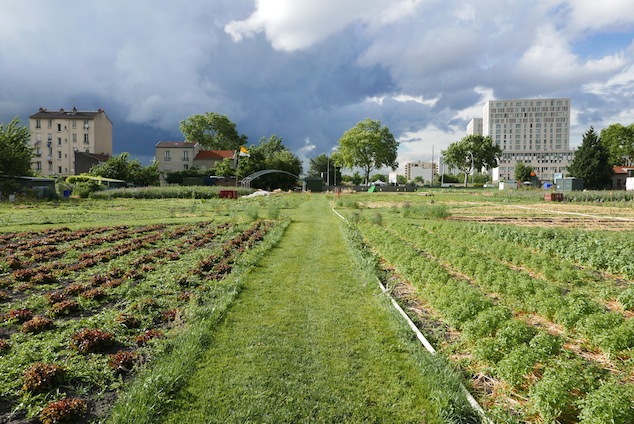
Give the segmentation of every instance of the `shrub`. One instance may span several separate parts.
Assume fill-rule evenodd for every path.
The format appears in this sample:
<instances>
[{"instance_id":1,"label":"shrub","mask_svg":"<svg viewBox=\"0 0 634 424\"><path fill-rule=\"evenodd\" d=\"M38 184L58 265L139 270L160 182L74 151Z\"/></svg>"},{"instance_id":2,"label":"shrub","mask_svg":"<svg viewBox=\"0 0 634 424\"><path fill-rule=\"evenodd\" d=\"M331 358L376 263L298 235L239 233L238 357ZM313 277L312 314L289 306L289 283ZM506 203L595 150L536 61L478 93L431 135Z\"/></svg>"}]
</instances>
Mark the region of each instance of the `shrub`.
<instances>
[{"instance_id":1,"label":"shrub","mask_svg":"<svg viewBox=\"0 0 634 424\"><path fill-rule=\"evenodd\" d=\"M51 319L44 317L36 316L28 321L22 324L21 330L26 333L38 333L45 330L53 328L53 322Z\"/></svg>"},{"instance_id":2,"label":"shrub","mask_svg":"<svg viewBox=\"0 0 634 424\"><path fill-rule=\"evenodd\" d=\"M58 401L52 402L40 412L39 419L44 424L58 424L75 422L80 419L86 410L86 405L84 401L80 399L71 399L65 398Z\"/></svg>"},{"instance_id":3,"label":"shrub","mask_svg":"<svg viewBox=\"0 0 634 424\"><path fill-rule=\"evenodd\" d=\"M22 390L32 393L38 393L42 392L56 384L66 375L66 368L54 364L36 363L23 372L23 383Z\"/></svg>"},{"instance_id":4,"label":"shrub","mask_svg":"<svg viewBox=\"0 0 634 424\"><path fill-rule=\"evenodd\" d=\"M600 388L588 394L585 399L580 402L581 406L580 418L582 423L587 424L602 424L606 423L617 424L625 424L634 422L633 393L632 387L618 383L604 383Z\"/></svg>"},{"instance_id":5,"label":"shrub","mask_svg":"<svg viewBox=\"0 0 634 424\"><path fill-rule=\"evenodd\" d=\"M115 340L113 334L97 329L89 330L91 329L85 329L72 336L71 347L79 352L84 354L89 353L99 352L115 344Z\"/></svg>"}]
</instances>

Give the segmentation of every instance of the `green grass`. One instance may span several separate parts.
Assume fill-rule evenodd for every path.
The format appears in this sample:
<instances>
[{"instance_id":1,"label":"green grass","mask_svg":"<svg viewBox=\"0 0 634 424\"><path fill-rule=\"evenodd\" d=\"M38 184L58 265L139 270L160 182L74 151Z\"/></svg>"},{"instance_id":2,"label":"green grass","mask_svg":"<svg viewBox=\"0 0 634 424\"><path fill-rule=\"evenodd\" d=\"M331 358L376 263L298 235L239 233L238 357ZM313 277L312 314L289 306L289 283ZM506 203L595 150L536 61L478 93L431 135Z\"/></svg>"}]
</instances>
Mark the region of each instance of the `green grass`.
<instances>
[{"instance_id":1,"label":"green grass","mask_svg":"<svg viewBox=\"0 0 634 424\"><path fill-rule=\"evenodd\" d=\"M196 369L192 374L182 369L165 384L156 384L171 369L158 367L139 379L123 402L116 408L112 422L121 423L159 422L157 417L163 417L165 423L200 422L393 422L404 423L477 422L476 418L446 391L446 387L459 394L456 375L442 360L423 351L391 308L388 299L380 294L375 279L342 232L343 223L329 209L322 196L311 196L293 215L294 219L283 239L244 278L239 295L209 339L209 346L201 357L187 359ZM174 387L174 380L184 387L157 404L152 390L143 390L143 386L161 388L158 398ZM175 351L160 363L182 362L179 351L188 347L176 344Z\"/></svg>"}]
</instances>

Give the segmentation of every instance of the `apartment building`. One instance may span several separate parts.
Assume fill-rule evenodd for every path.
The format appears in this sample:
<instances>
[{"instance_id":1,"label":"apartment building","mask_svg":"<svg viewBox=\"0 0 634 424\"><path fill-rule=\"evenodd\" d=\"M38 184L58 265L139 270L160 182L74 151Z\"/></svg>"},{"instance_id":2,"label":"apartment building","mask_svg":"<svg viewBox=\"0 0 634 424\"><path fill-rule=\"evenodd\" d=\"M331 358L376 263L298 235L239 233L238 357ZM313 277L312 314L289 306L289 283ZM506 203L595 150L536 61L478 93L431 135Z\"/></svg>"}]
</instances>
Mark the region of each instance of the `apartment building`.
<instances>
[{"instance_id":1,"label":"apartment building","mask_svg":"<svg viewBox=\"0 0 634 424\"><path fill-rule=\"evenodd\" d=\"M41 108L37 112L29 117L29 125L31 133L31 144L34 148L34 157L31 168L38 174L46 176L61 175L76 175L75 162L76 152L82 152L102 155L108 157L112 155L112 123L104 111L100 109L96 111L79 111L75 108L68 111L63 109L51 111Z\"/></svg>"},{"instance_id":2,"label":"apartment building","mask_svg":"<svg viewBox=\"0 0 634 424\"><path fill-rule=\"evenodd\" d=\"M493 181L502 181L513 180L516 163L523 163L533 167L539 179L543 181L554 181L554 179L565 175L567 167L574 157L574 151L570 149L570 98L537 98L535 99L490 100L484 105L482 123L482 135L491 137L494 143L500 146L503 152L498 168L494 169L492 177ZM472 131L477 131L477 123L470 124Z\"/></svg>"},{"instance_id":3,"label":"apartment building","mask_svg":"<svg viewBox=\"0 0 634 424\"><path fill-rule=\"evenodd\" d=\"M437 172L437 164L433 162L406 162L405 165L405 176L408 181L411 181L417 177L420 176L424 182L432 183Z\"/></svg>"}]
</instances>

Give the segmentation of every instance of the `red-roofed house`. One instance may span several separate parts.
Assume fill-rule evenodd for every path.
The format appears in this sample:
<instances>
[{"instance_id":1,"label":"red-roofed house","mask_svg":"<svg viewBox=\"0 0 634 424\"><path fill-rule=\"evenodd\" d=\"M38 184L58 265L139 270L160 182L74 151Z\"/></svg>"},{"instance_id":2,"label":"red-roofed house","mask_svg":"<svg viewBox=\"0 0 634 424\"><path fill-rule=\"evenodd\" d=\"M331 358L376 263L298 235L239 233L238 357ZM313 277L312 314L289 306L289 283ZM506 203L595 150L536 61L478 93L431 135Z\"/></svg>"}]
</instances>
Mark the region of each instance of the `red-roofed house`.
<instances>
[{"instance_id":1,"label":"red-roofed house","mask_svg":"<svg viewBox=\"0 0 634 424\"><path fill-rule=\"evenodd\" d=\"M155 158L159 165L159 171L162 172L176 171L193 168L204 169L212 169L226 158L235 159L235 152L230 150L202 150L201 146L198 142L173 141L161 141L155 145L156 154Z\"/></svg>"},{"instance_id":2,"label":"red-roofed house","mask_svg":"<svg viewBox=\"0 0 634 424\"><path fill-rule=\"evenodd\" d=\"M619 190L627 189L628 190L634 190L634 167L613 166L612 189Z\"/></svg>"}]
</instances>

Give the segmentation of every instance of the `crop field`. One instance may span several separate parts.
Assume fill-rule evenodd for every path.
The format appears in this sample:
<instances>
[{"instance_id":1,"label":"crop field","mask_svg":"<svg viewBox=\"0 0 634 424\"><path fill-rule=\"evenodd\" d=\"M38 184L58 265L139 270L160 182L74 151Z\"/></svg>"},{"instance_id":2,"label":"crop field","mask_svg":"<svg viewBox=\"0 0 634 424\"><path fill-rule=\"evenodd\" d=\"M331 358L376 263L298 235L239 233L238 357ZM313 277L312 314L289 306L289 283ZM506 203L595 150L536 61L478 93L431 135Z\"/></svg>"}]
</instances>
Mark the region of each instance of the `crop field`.
<instances>
[{"instance_id":1,"label":"crop field","mask_svg":"<svg viewBox=\"0 0 634 424\"><path fill-rule=\"evenodd\" d=\"M382 422L389 422L389 407L421 409L401 416L464 417L449 422L480 422L471 412L450 414L447 399L456 394L437 394L463 377L467 387L495 423L634 423L634 204L621 196L587 196L573 202L550 203L535 195L451 190L422 193L360 193L341 195L287 195L249 199L113 199L0 205L0 423L101 422L137 375L139 391L115 408L114 416L124 416L133 400L142 406L146 395L159 400L173 423L192 419L202 408L252 418L254 412L279 417L319 410L323 417L348 416L367 423L381 409ZM213 354L223 354L227 365L256 348L269 346L252 341L239 356L230 350L231 344L240 345L231 329L240 323L244 337L259 320L250 337L263 337L258 328L274 330L285 325L277 303L280 299L295 326L296 306L316 324L319 290L325 290L325 269L332 289L342 283L340 294L322 294L325 310L346 299L340 308L358 309L356 315L334 310L329 314L338 322L365 313L363 320L347 323L350 334L359 332L360 321L384 329L396 325L373 309L382 293L371 293L369 279L359 286L342 286L356 277L355 262L372 268L439 352L439 360L449 359L451 371L436 363L422 367L437 370L417 382L413 369L428 360L401 339L379 333L376 353L392 347L400 356L378 362L366 373L385 383L379 399L351 372L361 366L353 361L365 348L350 354L344 339L333 342L329 324L319 324L323 346L318 346L314 337L270 339L270 347L280 348L280 362L257 375L278 385L267 398L226 386ZM314 354L313 365L328 359L348 380L329 381L326 369L306 380L278 380L277 371L288 377L286 350ZM183 381L199 367L210 367L193 380L203 388L212 372L220 372L217 382L206 390L217 395L187 409L190 387L178 395ZM287 411L270 409L289 387L304 384L305 399ZM388 363L409 379L406 387L422 386L417 398L400 396L400 373L388 384L381 373ZM332 395L343 400L337 408L316 409L313 399ZM326 200L349 221L345 231L354 243L333 226L342 220L330 215ZM278 241L283 246L269 263L263 258ZM324 281L324 286L294 287L309 278ZM318 254L331 265L305 268ZM227 348L209 345L210 336L227 341ZM254 381L238 378L241 390L253 389ZM256 291L260 280L270 281L280 293L264 287ZM366 258L357 262L343 258L348 252ZM237 409L245 397L254 400L247 409ZM182 361L163 364L175 351ZM340 251L333 262L329 250L336 245ZM250 305L248 311L230 310L235 305ZM243 285L253 297L240 298ZM209 422L222 422L221 416L209 416ZM335 354L347 354L346 366ZM225 316L233 317L226 326L221 324ZM178 404L184 410L168 410Z\"/></svg>"},{"instance_id":2,"label":"crop field","mask_svg":"<svg viewBox=\"0 0 634 424\"><path fill-rule=\"evenodd\" d=\"M380 260L385 280L440 351L447 355L466 375L477 398L496 422L617 423L634 422L633 396L634 298L634 212L631 203L597 204L496 201L475 197L444 202L441 196L382 196L352 195L334 200L336 206L362 234L367 245Z\"/></svg>"},{"instance_id":3,"label":"crop field","mask_svg":"<svg viewBox=\"0 0 634 424\"><path fill-rule=\"evenodd\" d=\"M251 204L250 216L231 214L233 206L225 202L205 203L189 201L159 211L143 208L150 203L117 204L117 209L109 212L110 203L77 205L19 205L3 209L1 218L8 223L28 220L39 229L0 233L0 423L35 422L54 423L77 419L92 420L109 408L116 392L130 376L150 363L155 354L168 346L166 341L185 330L200 304L220 308L223 300L235 292L235 283L226 282L233 269L248 260L271 233L283 231L284 220L258 219L258 204ZM52 225L44 230L37 220L67 220L74 227L82 224L61 211L70 208L81 216L92 216L88 220L101 219L110 225L74 228ZM125 208L128 224L114 225L123 220L119 208ZM172 224L153 223L149 217ZM179 214L183 223L174 223ZM143 218L148 225L138 225Z\"/></svg>"}]
</instances>

